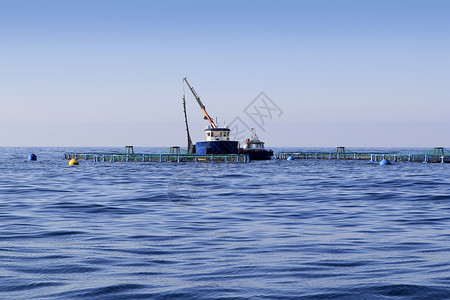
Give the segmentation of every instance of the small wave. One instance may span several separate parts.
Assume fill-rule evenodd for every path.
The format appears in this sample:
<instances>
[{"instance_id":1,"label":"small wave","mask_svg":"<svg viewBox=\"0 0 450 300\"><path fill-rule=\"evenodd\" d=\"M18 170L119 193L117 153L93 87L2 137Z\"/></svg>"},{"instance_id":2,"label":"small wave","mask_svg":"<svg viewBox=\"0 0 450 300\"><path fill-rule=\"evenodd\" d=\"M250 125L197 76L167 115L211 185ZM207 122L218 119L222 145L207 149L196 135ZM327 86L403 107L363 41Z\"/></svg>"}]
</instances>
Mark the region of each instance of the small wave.
<instances>
[{"instance_id":1,"label":"small wave","mask_svg":"<svg viewBox=\"0 0 450 300\"><path fill-rule=\"evenodd\" d=\"M88 299L119 299L116 297L120 297L122 299L126 299L126 295L131 296L128 299L137 299L138 295L133 296L133 294L125 294L125 292L141 290L147 287L146 285L138 284L125 284L118 284L100 287L74 290L69 291L50 295L48 295L52 297L56 297L60 299L65 298Z\"/></svg>"},{"instance_id":2,"label":"small wave","mask_svg":"<svg viewBox=\"0 0 450 300\"><path fill-rule=\"evenodd\" d=\"M57 274L80 273L90 273L95 272L101 270L101 268L84 266L73 264L68 264L64 265L58 265L42 267L36 267L16 266L12 266L8 268L16 272L32 274Z\"/></svg>"},{"instance_id":3,"label":"small wave","mask_svg":"<svg viewBox=\"0 0 450 300\"><path fill-rule=\"evenodd\" d=\"M367 297L373 296L374 297L378 297L382 296L399 299L448 299L448 295L450 295L450 288L446 287L438 286L424 285L402 284L394 284L390 285L384 285L370 286L358 288L351 289L350 295L355 294L363 295Z\"/></svg>"},{"instance_id":4,"label":"small wave","mask_svg":"<svg viewBox=\"0 0 450 300\"><path fill-rule=\"evenodd\" d=\"M23 291L41 288L44 287L50 287L63 285L63 283L57 282L33 282L20 284L8 281L7 282L1 283L0 284L0 293L2 292L6 292Z\"/></svg>"}]
</instances>

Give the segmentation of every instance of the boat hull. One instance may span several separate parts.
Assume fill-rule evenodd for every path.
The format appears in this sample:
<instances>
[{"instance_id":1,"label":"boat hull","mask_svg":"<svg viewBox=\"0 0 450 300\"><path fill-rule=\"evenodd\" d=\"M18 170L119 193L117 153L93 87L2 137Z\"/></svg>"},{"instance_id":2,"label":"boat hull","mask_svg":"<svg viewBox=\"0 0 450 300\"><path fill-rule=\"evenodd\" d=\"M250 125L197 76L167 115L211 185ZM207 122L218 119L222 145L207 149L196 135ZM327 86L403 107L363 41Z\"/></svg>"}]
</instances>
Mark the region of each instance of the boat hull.
<instances>
[{"instance_id":1,"label":"boat hull","mask_svg":"<svg viewBox=\"0 0 450 300\"><path fill-rule=\"evenodd\" d=\"M250 160L269 160L271 159L273 155L273 151L272 150L260 149L250 149L246 150L243 150L239 153L244 154L248 154Z\"/></svg>"},{"instance_id":2,"label":"boat hull","mask_svg":"<svg viewBox=\"0 0 450 300\"><path fill-rule=\"evenodd\" d=\"M205 141L201 142L197 142L196 145L196 154L200 155L217 154L238 154L239 150L238 151L238 146L239 142L237 141Z\"/></svg>"}]
</instances>

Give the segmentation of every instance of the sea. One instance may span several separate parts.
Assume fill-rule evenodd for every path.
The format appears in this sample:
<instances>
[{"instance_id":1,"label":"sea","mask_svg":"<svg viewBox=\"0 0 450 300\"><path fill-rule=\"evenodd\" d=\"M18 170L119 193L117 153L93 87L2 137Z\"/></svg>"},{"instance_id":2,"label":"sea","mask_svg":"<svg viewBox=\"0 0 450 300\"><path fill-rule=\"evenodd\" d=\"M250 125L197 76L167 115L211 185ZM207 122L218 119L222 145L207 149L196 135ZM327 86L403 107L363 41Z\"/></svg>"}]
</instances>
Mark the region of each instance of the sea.
<instances>
[{"instance_id":1,"label":"sea","mask_svg":"<svg viewBox=\"0 0 450 300\"><path fill-rule=\"evenodd\" d=\"M399 162L384 166L366 161L318 160L276 160L245 163L188 163L96 162L80 160L80 166L70 166L62 157L65 152L121 152L123 148L0 148L0 299L450 299L450 164L432 164ZM163 148L135 148L135 152L158 153ZM392 151L419 153L422 149L386 149ZM37 154L37 161L28 161L29 153ZM357 149L361 151L383 151L383 149ZM289 150L277 147L276 151Z\"/></svg>"}]
</instances>

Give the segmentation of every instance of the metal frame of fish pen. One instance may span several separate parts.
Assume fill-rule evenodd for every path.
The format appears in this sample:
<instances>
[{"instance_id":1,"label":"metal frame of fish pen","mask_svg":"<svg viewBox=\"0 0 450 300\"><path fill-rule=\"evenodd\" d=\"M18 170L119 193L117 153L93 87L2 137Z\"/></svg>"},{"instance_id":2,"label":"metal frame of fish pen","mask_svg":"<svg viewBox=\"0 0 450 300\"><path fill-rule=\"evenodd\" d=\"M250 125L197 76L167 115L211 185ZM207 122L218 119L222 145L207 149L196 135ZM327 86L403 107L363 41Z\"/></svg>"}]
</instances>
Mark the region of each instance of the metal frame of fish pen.
<instances>
[{"instance_id":1,"label":"metal frame of fish pen","mask_svg":"<svg viewBox=\"0 0 450 300\"><path fill-rule=\"evenodd\" d=\"M112 154L90 153L65 153L62 159L68 160L73 159L100 162L175 162L179 163L186 162L227 163L246 163L250 162L249 155L247 154L202 155L188 154Z\"/></svg>"},{"instance_id":2,"label":"metal frame of fish pen","mask_svg":"<svg viewBox=\"0 0 450 300\"><path fill-rule=\"evenodd\" d=\"M285 160L290 156L296 159L303 159L348 160L367 160L373 162L379 162L385 158L391 162L411 162L434 163L450 163L450 156L446 156L422 154L406 154L384 153L363 153L349 152L345 153L333 152L281 152L276 154L276 159L280 159Z\"/></svg>"}]
</instances>

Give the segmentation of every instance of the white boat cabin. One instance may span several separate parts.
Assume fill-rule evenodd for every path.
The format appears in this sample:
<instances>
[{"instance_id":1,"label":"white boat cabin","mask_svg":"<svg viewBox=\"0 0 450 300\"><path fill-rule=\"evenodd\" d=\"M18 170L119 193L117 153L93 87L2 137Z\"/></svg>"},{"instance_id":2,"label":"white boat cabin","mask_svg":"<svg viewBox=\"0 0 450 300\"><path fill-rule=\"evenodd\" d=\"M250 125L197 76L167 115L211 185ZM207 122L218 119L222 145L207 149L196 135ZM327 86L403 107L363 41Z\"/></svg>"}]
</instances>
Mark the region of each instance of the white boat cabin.
<instances>
[{"instance_id":1,"label":"white boat cabin","mask_svg":"<svg viewBox=\"0 0 450 300\"><path fill-rule=\"evenodd\" d=\"M206 137L206 141L229 141L230 134L231 130L227 127L228 128L213 128L209 126L205 129Z\"/></svg>"},{"instance_id":2,"label":"white boat cabin","mask_svg":"<svg viewBox=\"0 0 450 300\"><path fill-rule=\"evenodd\" d=\"M247 139L245 145L244 143L243 148L244 150L255 149L265 149L264 144L265 143L261 141L254 131L252 136L251 139Z\"/></svg>"}]
</instances>

